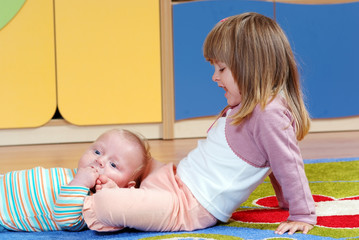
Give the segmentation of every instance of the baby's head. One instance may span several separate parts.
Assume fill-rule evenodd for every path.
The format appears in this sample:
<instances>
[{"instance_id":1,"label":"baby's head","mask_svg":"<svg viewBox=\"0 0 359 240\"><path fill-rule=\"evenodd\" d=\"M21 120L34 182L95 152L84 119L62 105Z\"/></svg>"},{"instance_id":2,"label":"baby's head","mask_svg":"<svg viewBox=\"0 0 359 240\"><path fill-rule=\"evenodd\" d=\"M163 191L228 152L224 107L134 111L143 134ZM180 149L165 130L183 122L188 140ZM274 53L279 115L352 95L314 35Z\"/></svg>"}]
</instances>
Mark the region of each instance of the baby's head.
<instances>
[{"instance_id":1,"label":"baby's head","mask_svg":"<svg viewBox=\"0 0 359 240\"><path fill-rule=\"evenodd\" d=\"M137 151L141 160L141 164L134 170L133 175L133 179L136 183L136 187L138 187L141 182L142 178L143 175L146 169L149 165L152 157L150 151L150 147L147 140L142 136L128 130L120 129L122 130L111 130L121 135L125 138L131 143L132 143L134 147L133 151Z\"/></svg>"},{"instance_id":2,"label":"baby's head","mask_svg":"<svg viewBox=\"0 0 359 240\"><path fill-rule=\"evenodd\" d=\"M100 175L104 175L113 181L120 187L124 187L139 186L143 174L150 162L151 158L148 142L138 135L123 129L114 129L104 133L93 143L80 159L78 168L83 168L90 167L95 168Z\"/></svg>"}]
</instances>

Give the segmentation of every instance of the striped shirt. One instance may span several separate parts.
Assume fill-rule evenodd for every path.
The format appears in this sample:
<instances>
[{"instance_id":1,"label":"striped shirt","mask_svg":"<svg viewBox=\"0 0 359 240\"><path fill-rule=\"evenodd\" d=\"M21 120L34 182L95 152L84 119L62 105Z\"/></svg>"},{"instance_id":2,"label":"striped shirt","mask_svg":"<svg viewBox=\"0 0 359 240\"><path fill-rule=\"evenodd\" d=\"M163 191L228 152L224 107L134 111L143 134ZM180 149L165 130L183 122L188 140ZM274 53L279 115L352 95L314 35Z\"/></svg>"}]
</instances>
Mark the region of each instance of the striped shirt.
<instances>
[{"instance_id":1,"label":"striped shirt","mask_svg":"<svg viewBox=\"0 0 359 240\"><path fill-rule=\"evenodd\" d=\"M17 231L41 231L64 230L76 231L83 229L86 225L82 216L82 211L84 199L89 194L89 189L85 187L66 186L74 177L76 173L77 169L56 168L46 169L39 167L33 169L10 172L0 176L0 225L7 229Z\"/></svg>"}]
</instances>

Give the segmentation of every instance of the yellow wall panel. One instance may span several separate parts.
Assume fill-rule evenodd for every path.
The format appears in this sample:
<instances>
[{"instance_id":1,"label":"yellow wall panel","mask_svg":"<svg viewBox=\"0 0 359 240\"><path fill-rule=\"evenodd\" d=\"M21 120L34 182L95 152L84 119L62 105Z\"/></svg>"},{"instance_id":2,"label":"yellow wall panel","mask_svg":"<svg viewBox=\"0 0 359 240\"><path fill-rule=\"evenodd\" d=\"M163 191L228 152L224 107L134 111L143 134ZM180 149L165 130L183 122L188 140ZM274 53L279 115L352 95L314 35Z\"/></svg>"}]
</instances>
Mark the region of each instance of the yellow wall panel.
<instances>
[{"instance_id":1,"label":"yellow wall panel","mask_svg":"<svg viewBox=\"0 0 359 240\"><path fill-rule=\"evenodd\" d=\"M161 107L161 86L159 0L55 0L56 24L56 41L58 84L58 106L63 117L68 121L77 125L87 125L160 122L162 118Z\"/></svg>"},{"instance_id":2,"label":"yellow wall panel","mask_svg":"<svg viewBox=\"0 0 359 240\"><path fill-rule=\"evenodd\" d=\"M48 0L27 0L11 21L6 24L0 31L0 110L1 114L0 121L0 128L14 128L35 127L43 125L51 119L56 109L56 91L55 68L54 43L53 14L53 2ZM0 4L7 4L3 0Z\"/></svg>"}]
</instances>

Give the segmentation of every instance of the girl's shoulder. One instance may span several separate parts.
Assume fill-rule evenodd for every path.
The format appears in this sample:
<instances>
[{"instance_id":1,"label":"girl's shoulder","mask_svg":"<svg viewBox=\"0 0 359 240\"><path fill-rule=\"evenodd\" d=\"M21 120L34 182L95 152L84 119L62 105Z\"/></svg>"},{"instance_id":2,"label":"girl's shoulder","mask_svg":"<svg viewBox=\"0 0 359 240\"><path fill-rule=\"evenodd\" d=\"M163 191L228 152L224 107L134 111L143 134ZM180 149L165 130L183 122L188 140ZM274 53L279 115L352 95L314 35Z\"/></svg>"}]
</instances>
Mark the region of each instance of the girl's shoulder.
<instances>
[{"instance_id":1,"label":"girl's shoulder","mask_svg":"<svg viewBox=\"0 0 359 240\"><path fill-rule=\"evenodd\" d=\"M287 106L286 101L282 96L278 95L277 97L268 102L264 108L259 104L257 104L250 115L244 120L243 124L235 125L231 124L232 121L231 116L235 115L235 113L239 110L241 106L239 105L231 109L231 111L227 120L227 126L232 125L232 126L228 128L237 128L239 129L244 127L249 129L256 128L263 128L269 125L273 125L279 127L283 125L287 126L289 124L293 123L293 116Z\"/></svg>"},{"instance_id":2,"label":"girl's shoulder","mask_svg":"<svg viewBox=\"0 0 359 240\"><path fill-rule=\"evenodd\" d=\"M272 100L268 102L264 108L259 104L255 107L252 113L251 117L258 118L270 118L268 119L282 117L287 117L291 118L292 116L290 112L287 104L285 100L282 96L277 96Z\"/></svg>"}]
</instances>

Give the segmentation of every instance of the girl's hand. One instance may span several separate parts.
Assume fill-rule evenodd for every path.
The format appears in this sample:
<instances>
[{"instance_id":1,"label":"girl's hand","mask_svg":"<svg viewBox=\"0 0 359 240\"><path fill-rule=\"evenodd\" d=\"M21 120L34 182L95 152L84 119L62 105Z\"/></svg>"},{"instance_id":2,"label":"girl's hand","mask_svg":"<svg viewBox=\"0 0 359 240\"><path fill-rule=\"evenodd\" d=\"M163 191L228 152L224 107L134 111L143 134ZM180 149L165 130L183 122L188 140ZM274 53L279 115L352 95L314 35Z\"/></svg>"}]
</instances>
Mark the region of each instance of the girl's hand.
<instances>
[{"instance_id":1,"label":"girl's hand","mask_svg":"<svg viewBox=\"0 0 359 240\"><path fill-rule=\"evenodd\" d=\"M97 170L91 167L87 167L85 168L79 168L75 176L71 182L68 184L71 186L79 186L86 187L90 189L94 187L99 176Z\"/></svg>"},{"instance_id":2,"label":"girl's hand","mask_svg":"<svg viewBox=\"0 0 359 240\"><path fill-rule=\"evenodd\" d=\"M100 175L97 180L96 183L96 191L98 191L105 188L116 188L118 187L116 183L112 180L106 176L104 175Z\"/></svg>"},{"instance_id":3,"label":"girl's hand","mask_svg":"<svg viewBox=\"0 0 359 240\"><path fill-rule=\"evenodd\" d=\"M303 222L289 221L285 221L287 222L282 222L276 230L275 233L278 234L282 235L284 233L288 231L288 234L291 235L295 233L297 231L301 231L304 233L302 234L307 234L313 227L313 225Z\"/></svg>"}]
</instances>

